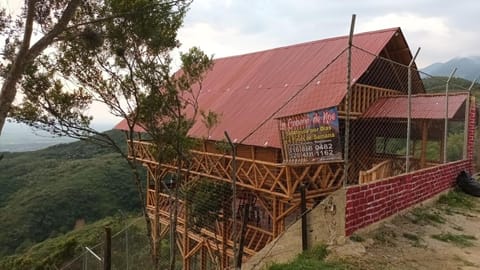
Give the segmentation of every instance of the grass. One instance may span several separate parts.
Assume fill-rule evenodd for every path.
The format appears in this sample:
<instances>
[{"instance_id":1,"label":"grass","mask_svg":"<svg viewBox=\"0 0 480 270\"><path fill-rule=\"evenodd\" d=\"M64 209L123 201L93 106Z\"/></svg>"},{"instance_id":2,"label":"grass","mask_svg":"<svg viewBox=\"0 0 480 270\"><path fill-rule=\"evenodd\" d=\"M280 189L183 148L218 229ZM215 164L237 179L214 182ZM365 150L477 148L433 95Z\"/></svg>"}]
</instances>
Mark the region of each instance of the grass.
<instances>
[{"instance_id":1,"label":"grass","mask_svg":"<svg viewBox=\"0 0 480 270\"><path fill-rule=\"evenodd\" d=\"M441 196L438 201L438 204L447 206L453 208L462 209L466 209L471 210L475 208L475 205L470 196L457 189L455 189L455 190Z\"/></svg>"},{"instance_id":2,"label":"grass","mask_svg":"<svg viewBox=\"0 0 480 270\"><path fill-rule=\"evenodd\" d=\"M275 263L268 267L269 270L315 270L319 269L330 270L343 270L350 269L347 265L337 262L325 262L325 259L328 254L328 251L325 245L320 245L310 250L306 251L299 255L292 261L288 263L283 264L279 264Z\"/></svg>"},{"instance_id":3,"label":"grass","mask_svg":"<svg viewBox=\"0 0 480 270\"><path fill-rule=\"evenodd\" d=\"M404 237L409 240L414 241L418 241L416 242L420 241L420 237L418 235L409 233L403 233L403 237Z\"/></svg>"},{"instance_id":4,"label":"grass","mask_svg":"<svg viewBox=\"0 0 480 270\"><path fill-rule=\"evenodd\" d=\"M451 228L458 231L465 231L463 230L465 229L460 226L452 226Z\"/></svg>"},{"instance_id":5,"label":"grass","mask_svg":"<svg viewBox=\"0 0 480 270\"><path fill-rule=\"evenodd\" d=\"M397 236L395 232L384 228L382 228L376 232L373 238L377 241L383 244L391 246L395 246L395 240Z\"/></svg>"},{"instance_id":6,"label":"grass","mask_svg":"<svg viewBox=\"0 0 480 270\"><path fill-rule=\"evenodd\" d=\"M423 208L416 208L410 213L414 216L410 220L415 224L444 224L445 222L445 218L443 218L437 211L437 213L429 211L429 209Z\"/></svg>"},{"instance_id":7,"label":"grass","mask_svg":"<svg viewBox=\"0 0 480 270\"><path fill-rule=\"evenodd\" d=\"M359 235L354 234L350 236L350 240L351 240L355 242L364 242L365 240L364 238Z\"/></svg>"},{"instance_id":8,"label":"grass","mask_svg":"<svg viewBox=\"0 0 480 270\"><path fill-rule=\"evenodd\" d=\"M440 234L432 235L431 237L437 240L453 244L460 247L469 247L473 246L472 240L476 240L477 239L475 236L462 234L458 234L458 235L450 233L444 233Z\"/></svg>"},{"instance_id":9,"label":"grass","mask_svg":"<svg viewBox=\"0 0 480 270\"><path fill-rule=\"evenodd\" d=\"M422 247L422 243L420 243L424 240L422 238L415 234L405 232L405 233L402 234L404 238L405 238L411 241L412 242L412 246L417 247Z\"/></svg>"}]
</instances>

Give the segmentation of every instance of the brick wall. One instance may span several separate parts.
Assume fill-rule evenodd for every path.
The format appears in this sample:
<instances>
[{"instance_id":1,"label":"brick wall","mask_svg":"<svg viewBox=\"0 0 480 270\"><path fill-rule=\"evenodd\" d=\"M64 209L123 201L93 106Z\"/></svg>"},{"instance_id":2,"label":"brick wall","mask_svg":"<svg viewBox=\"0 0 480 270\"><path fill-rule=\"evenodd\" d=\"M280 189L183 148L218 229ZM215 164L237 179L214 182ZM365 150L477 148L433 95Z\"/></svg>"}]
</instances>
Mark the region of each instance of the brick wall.
<instances>
[{"instance_id":1,"label":"brick wall","mask_svg":"<svg viewBox=\"0 0 480 270\"><path fill-rule=\"evenodd\" d=\"M476 108L475 99L472 97L470 105L467 156L466 160L459 161L437 166L390 178L377 182L365 185L358 185L347 188L346 195L345 226L345 233L347 237L355 231L386 218L398 212L428 199L439 193L448 189L455 185L456 177L460 171L465 170L471 173L473 172L473 161L475 133L476 113Z\"/></svg>"},{"instance_id":2,"label":"brick wall","mask_svg":"<svg viewBox=\"0 0 480 270\"><path fill-rule=\"evenodd\" d=\"M353 186L348 188L346 196L345 233L347 237L355 231L376 222L386 218L402 210L428 199L441 192L454 186L456 178L460 171L465 170L470 171L472 162L471 160L462 160L417 171L370 184Z\"/></svg>"}]
</instances>

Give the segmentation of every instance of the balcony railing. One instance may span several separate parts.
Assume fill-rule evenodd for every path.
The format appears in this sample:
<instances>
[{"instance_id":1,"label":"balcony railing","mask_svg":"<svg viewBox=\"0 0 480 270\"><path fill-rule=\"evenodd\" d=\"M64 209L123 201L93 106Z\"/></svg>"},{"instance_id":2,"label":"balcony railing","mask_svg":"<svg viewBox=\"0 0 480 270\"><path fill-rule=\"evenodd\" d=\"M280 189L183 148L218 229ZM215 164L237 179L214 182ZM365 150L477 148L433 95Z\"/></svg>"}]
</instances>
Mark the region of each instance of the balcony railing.
<instances>
[{"instance_id":1,"label":"balcony railing","mask_svg":"<svg viewBox=\"0 0 480 270\"><path fill-rule=\"evenodd\" d=\"M225 227L218 221L205 229L205 227L198 230L189 230L192 239L201 239L201 237L206 237L216 245L222 245L224 240L223 236L225 235L225 243L229 248L233 247L233 239L236 237L231 233L233 230L233 221L230 217L226 223ZM273 233L258 227L248 224L245 235L245 253L249 255L253 255L260 250L267 244L273 240ZM161 223L167 225L170 223L170 217L171 203L170 198L167 194L159 193L158 196L158 216ZM178 230L183 233L185 229L185 212L184 203L182 200L178 200L177 205L178 214L177 215L177 223L180 229ZM149 189L147 192L147 207L148 213L151 218L154 218L155 208L156 210L155 203L157 199L155 195L155 190ZM241 227L241 221L236 221L235 231L239 234Z\"/></svg>"},{"instance_id":2,"label":"balcony railing","mask_svg":"<svg viewBox=\"0 0 480 270\"><path fill-rule=\"evenodd\" d=\"M300 183L306 184L307 188L307 197L310 198L322 196L331 192L337 189L341 186L341 182L343 175L343 162L329 162L317 164L307 164L291 165L261 161L237 157L236 160L236 175L237 185L252 190L266 193L290 200L296 198L295 194L296 190ZM191 166L183 169L191 174L232 183L233 160L232 156L200 151L191 151L192 158L190 162ZM174 171L176 168L175 164L159 164L155 159L155 147L151 143L143 141L133 141L133 143L129 142L129 157L145 163L166 168Z\"/></svg>"}]
</instances>

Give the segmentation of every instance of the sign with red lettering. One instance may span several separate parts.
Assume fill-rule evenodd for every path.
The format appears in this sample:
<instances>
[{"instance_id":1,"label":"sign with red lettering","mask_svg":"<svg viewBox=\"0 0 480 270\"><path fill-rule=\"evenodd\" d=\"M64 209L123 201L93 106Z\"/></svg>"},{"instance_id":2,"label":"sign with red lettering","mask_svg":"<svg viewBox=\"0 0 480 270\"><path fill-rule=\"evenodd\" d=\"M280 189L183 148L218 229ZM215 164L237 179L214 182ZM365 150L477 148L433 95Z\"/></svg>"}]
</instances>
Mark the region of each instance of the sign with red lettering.
<instances>
[{"instance_id":1,"label":"sign with red lettering","mask_svg":"<svg viewBox=\"0 0 480 270\"><path fill-rule=\"evenodd\" d=\"M282 118L278 119L280 132L283 148L284 162L289 163L307 163L324 161L329 160L342 160L342 153L340 149L338 113L336 107L329 108Z\"/></svg>"}]
</instances>

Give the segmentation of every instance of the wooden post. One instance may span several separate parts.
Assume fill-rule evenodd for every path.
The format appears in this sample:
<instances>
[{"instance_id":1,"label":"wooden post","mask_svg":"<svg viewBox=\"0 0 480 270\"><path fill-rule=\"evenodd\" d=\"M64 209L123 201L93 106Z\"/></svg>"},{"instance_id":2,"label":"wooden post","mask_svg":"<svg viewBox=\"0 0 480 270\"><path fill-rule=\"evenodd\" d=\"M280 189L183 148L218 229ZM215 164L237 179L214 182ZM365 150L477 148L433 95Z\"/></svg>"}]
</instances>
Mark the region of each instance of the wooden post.
<instances>
[{"instance_id":1,"label":"wooden post","mask_svg":"<svg viewBox=\"0 0 480 270\"><path fill-rule=\"evenodd\" d=\"M276 197L273 197L272 202L272 228L273 238L276 238L278 235L278 233L277 228L278 230L277 221L278 213L277 211L278 201Z\"/></svg>"},{"instance_id":2,"label":"wooden post","mask_svg":"<svg viewBox=\"0 0 480 270\"><path fill-rule=\"evenodd\" d=\"M308 249L307 228L307 219L306 210L307 212L306 203L306 195L305 186L303 183L300 185L301 203L301 226L302 246L302 251L306 251Z\"/></svg>"},{"instance_id":3,"label":"wooden post","mask_svg":"<svg viewBox=\"0 0 480 270\"><path fill-rule=\"evenodd\" d=\"M279 234L283 232L285 229L285 220L286 219L282 218L277 222L278 226L277 233ZM278 216L284 215L283 214L285 210L285 203L281 202L283 201L278 201Z\"/></svg>"},{"instance_id":4,"label":"wooden post","mask_svg":"<svg viewBox=\"0 0 480 270\"><path fill-rule=\"evenodd\" d=\"M105 239L104 258L103 264L104 268L102 269L107 270L111 270L111 228L109 227L105 227Z\"/></svg>"},{"instance_id":5,"label":"wooden post","mask_svg":"<svg viewBox=\"0 0 480 270\"><path fill-rule=\"evenodd\" d=\"M428 124L427 120L422 120L422 136L421 155L420 164L421 168L425 168L426 166L426 152L427 148L428 132Z\"/></svg>"},{"instance_id":6,"label":"wooden post","mask_svg":"<svg viewBox=\"0 0 480 270\"><path fill-rule=\"evenodd\" d=\"M285 168L286 172L287 188L288 196L290 196L291 197L293 192L292 191L292 186L291 173L292 167L288 166L286 167Z\"/></svg>"}]
</instances>

